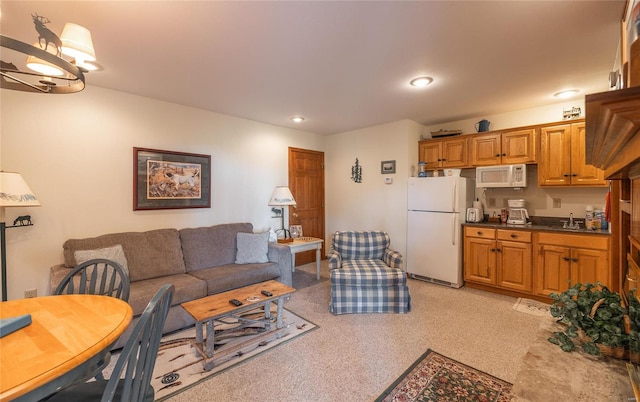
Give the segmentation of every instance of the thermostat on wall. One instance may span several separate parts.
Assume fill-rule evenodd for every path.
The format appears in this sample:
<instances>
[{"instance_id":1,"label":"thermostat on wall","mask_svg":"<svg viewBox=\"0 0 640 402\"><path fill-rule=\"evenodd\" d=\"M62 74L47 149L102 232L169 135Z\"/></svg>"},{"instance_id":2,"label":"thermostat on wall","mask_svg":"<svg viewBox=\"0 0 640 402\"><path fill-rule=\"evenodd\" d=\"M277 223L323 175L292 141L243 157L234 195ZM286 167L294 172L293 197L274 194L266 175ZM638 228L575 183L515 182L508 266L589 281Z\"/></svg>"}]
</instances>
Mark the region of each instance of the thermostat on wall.
<instances>
[{"instance_id":1,"label":"thermostat on wall","mask_svg":"<svg viewBox=\"0 0 640 402\"><path fill-rule=\"evenodd\" d=\"M391 177L387 177L384 179L384 183L387 184L391 184L393 183L393 179Z\"/></svg>"}]
</instances>

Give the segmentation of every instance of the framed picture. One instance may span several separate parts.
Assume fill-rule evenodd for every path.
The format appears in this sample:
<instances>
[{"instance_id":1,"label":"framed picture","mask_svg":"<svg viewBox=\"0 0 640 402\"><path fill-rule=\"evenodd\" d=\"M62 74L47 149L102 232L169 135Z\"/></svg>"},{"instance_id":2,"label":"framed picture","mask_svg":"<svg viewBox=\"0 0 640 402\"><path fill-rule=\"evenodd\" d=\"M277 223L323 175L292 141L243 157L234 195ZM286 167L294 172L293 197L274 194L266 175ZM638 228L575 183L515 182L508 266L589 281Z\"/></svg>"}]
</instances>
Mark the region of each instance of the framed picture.
<instances>
[{"instance_id":1,"label":"framed picture","mask_svg":"<svg viewBox=\"0 0 640 402\"><path fill-rule=\"evenodd\" d=\"M390 161L382 161L381 164L381 174L392 174L396 173L396 162L397 161L394 160Z\"/></svg>"},{"instance_id":2,"label":"framed picture","mask_svg":"<svg viewBox=\"0 0 640 402\"><path fill-rule=\"evenodd\" d=\"M303 236L302 226L300 225L291 225L290 228L290 233L292 238L298 238Z\"/></svg>"},{"instance_id":3,"label":"framed picture","mask_svg":"<svg viewBox=\"0 0 640 402\"><path fill-rule=\"evenodd\" d=\"M204 155L133 147L133 154L134 169L133 176L133 210L146 210L192 208L211 208L211 155Z\"/></svg>"}]
</instances>

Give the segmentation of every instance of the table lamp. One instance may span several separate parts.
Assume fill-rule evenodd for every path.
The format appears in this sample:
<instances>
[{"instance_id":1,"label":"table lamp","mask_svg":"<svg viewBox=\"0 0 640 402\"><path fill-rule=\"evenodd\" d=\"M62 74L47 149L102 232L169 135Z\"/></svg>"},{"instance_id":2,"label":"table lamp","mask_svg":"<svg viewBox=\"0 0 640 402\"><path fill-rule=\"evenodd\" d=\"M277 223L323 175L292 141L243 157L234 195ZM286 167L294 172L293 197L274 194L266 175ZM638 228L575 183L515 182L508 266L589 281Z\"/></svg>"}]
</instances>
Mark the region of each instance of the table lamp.
<instances>
[{"instance_id":1,"label":"table lamp","mask_svg":"<svg viewBox=\"0 0 640 402\"><path fill-rule=\"evenodd\" d=\"M274 191L268 204L270 206L279 206L282 208L272 208L272 212L273 212L281 218L281 228L275 232L283 231L284 238L284 242L289 242L293 240L290 235L290 233L284 226L284 206L297 206L296 202L290 190L287 186L277 186Z\"/></svg>"},{"instance_id":2,"label":"table lamp","mask_svg":"<svg viewBox=\"0 0 640 402\"><path fill-rule=\"evenodd\" d=\"M24 226L32 226L30 215L26 215L17 217L12 226L6 226L5 219L5 207L13 207L40 206L39 202L27 184L19 173L0 171L0 229L1 257L2 295L2 301L7 301L7 283L6 260L6 239L5 235L6 229Z\"/></svg>"}]
</instances>

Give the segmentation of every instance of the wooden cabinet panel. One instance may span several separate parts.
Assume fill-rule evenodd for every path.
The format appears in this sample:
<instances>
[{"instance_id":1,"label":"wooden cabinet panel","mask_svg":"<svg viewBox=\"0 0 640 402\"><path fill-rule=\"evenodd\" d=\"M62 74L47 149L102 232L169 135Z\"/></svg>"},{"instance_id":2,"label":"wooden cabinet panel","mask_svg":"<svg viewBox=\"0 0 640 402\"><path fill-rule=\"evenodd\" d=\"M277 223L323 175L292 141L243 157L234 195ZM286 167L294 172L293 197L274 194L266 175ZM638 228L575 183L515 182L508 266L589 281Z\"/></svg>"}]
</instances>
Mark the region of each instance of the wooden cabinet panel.
<instances>
[{"instance_id":1,"label":"wooden cabinet panel","mask_svg":"<svg viewBox=\"0 0 640 402\"><path fill-rule=\"evenodd\" d=\"M473 136L470 140L470 162L472 166L484 166L497 165L501 163L501 137L500 132L496 134L489 134Z\"/></svg>"},{"instance_id":2,"label":"wooden cabinet panel","mask_svg":"<svg viewBox=\"0 0 640 402\"><path fill-rule=\"evenodd\" d=\"M471 226L465 226L465 237L476 237L494 240L496 237L496 229L488 228L475 227Z\"/></svg>"},{"instance_id":3,"label":"wooden cabinet panel","mask_svg":"<svg viewBox=\"0 0 640 402\"><path fill-rule=\"evenodd\" d=\"M540 245L535 260L535 269L534 294L542 296L547 296L552 293L559 293L567 289L570 277L570 251L569 247L550 245Z\"/></svg>"},{"instance_id":4,"label":"wooden cabinet panel","mask_svg":"<svg viewBox=\"0 0 640 402\"><path fill-rule=\"evenodd\" d=\"M421 141L419 144L419 161L424 162L426 169L435 169L440 167L441 151L441 141Z\"/></svg>"},{"instance_id":5,"label":"wooden cabinet panel","mask_svg":"<svg viewBox=\"0 0 640 402\"><path fill-rule=\"evenodd\" d=\"M428 140L419 142L419 161L425 162L425 168L429 170L444 168L460 168L468 166L468 157L467 138L456 137L456 138Z\"/></svg>"},{"instance_id":6,"label":"wooden cabinet panel","mask_svg":"<svg viewBox=\"0 0 640 402\"><path fill-rule=\"evenodd\" d=\"M479 283L492 285L496 283L496 248L495 241L481 238L465 238L465 245L464 272L464 277L466 281L471 281Z\"/></svg>"},{"instance_id":7,"label":"wooden cabinet panel","mask_svg":"<svg viewBox=\"0 0 640 402\"><path fill-rule=\"evenodd\" d=\"M605 285L610 286L611 282L608 278L609 274L608 263L608 252L597 250L575 248L571 250L571 279L573 283L595 283L599 281L603 282Z\"/></svg>"},{"instance_id":8,"label":"wooden cabinet panel","mask_svg":"<svg viewBox=\"0 0 640 402\"><path fill-rule=\"evenodd\" d=\"M537 150L537 129L525 129L515 131L503 132L501 136L501 156L502 154L501 164L507 164L530 163L536 162Z\"/></svg>"},{"instance_id":9,"label":"wooden cabinet panel","mask_svg":"<svg viewBox=\"0 0 640 402\"><path fill-rule=\"evenodd\" d=\"M497 280L497 284L501 287L526 292L532 291L532 268L531 264L532 256L532 248L531 243L508 241L498 241Z\"/></svg>"},{"instance_id":10,"label":"wooden cabinet panel","mask_svg":"<svg viewBox=\"0 0 640 402\"><path fill-rule=\"evenodd\" d=\"M603 171L585 163L585 122L579 123L565 124L540 128L540 157L538 163L538 185L543 186L607 186Z\"/></svg>"},{"instance_id":11,"label":"wooden cabinet panel","mask_svg":"<svg viewBox=\"0 0 640 402\"><path fill-rule=\"evenodd\" d=\"M532 233L528 231L514 230L501 230L503 229L497 231L497 239L500 240L514 241L527 242L531 242Z\"/></svg>"}]
</instances>

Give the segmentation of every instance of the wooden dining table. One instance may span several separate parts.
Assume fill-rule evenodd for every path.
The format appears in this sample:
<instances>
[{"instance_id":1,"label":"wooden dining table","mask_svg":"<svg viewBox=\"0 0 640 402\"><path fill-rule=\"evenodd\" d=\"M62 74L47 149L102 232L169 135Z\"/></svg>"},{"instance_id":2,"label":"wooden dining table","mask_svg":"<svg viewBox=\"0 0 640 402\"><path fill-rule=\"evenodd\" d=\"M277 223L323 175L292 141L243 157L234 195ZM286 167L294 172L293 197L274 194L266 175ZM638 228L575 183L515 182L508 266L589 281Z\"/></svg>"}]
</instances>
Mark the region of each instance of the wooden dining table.
<instances>
[{"instance_id":1,"label":"wooden dining table","mask_svg":"<svg viewBox=\"0 0 640 402\"><path fill-rule=\"evenodd\" d=\"M15 300L0 302L0 319L30 314L32 320L31 324L0 338L0 401L17 400L39 400L74 382L85 380L92 367L107 356L112 346L127 328L132 319L132 310L129 304L117 298L95 295L58 295Z\"/></svg>"}]
</instances>

